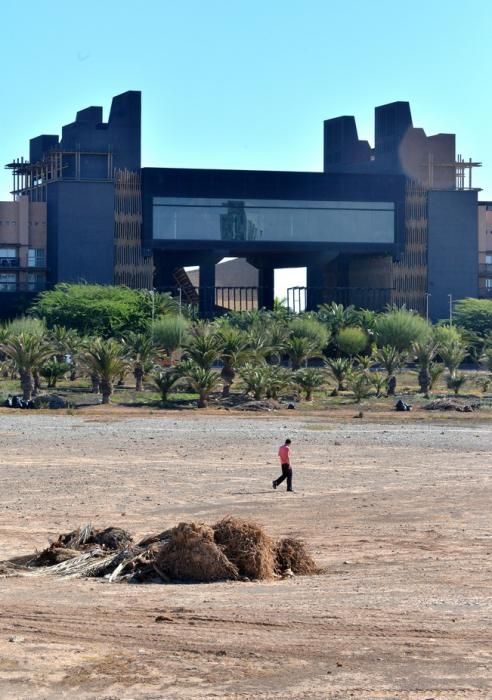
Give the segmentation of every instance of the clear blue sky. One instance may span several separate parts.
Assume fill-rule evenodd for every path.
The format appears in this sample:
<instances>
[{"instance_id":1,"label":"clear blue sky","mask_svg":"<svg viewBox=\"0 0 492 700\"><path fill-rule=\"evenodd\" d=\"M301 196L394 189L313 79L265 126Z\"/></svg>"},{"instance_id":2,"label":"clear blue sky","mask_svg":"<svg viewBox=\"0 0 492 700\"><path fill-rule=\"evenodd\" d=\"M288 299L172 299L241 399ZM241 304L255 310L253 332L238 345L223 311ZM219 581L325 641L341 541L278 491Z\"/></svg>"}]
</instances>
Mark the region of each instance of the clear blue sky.
<instances>
[{"instance_id":1,"label":"clear blue sky","mask_svg":"<svg viewBox=\"0 0 492 700\"><path fill-rule=\"evenodd\" d=\"M481 198L492 198L492 143L489 137L492 109L492 91L490 84L492 1L471 0L467 3L450 0L429 0L404 3L393 0L236 0L131 0L47 0L2 1L0 9L2 36L0 47L1 64L0 157L2 164L18 156L28 156L28 139L41 133L58 133L62 124L73 121L76 111L89 105L103 105L106 119L112 95L134 88L143 92L143 165L304 170L322 170L322 121L344 113L356 115L360 136L373 141L373 106L396 100L410 100L414 124L429 132L457 132L457 151L485 163L474 181L485 189ZM0 172L0 199L9 199L10 176L3 168Z\"/></svg>"}]
</instances>

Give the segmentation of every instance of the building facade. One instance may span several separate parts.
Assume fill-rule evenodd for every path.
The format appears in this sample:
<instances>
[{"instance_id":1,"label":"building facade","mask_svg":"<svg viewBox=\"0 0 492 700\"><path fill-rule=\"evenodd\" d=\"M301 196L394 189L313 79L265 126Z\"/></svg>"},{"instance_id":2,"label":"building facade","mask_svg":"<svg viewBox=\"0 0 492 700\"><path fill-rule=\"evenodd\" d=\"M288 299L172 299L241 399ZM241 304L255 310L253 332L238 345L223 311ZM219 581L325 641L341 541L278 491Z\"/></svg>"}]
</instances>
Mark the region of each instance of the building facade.
<instances>
[{"instance_id":1,"label":"building facade","mask_svg":"<svg viewBox=\"0 0 492 700\"><path fill-rule=\"evenodd\" d=\"M27 302L46 286L47 215L46 204L41 202L31 202L26 195L12 202L0 202L0 301L5 315L15 314Z\"/></svg>"},{"instance_id":2,"label":"building facade","mask_svg":"<svg viewBox=\"0 0 492 700\"><path fill-rule=\"evenodd\" d=\"M442 133L427 136L423 129L414 127L409 104L405 102L396 102L375 108L375 145L372 149L367 142L359 140L354 117L340 117L324 121L324 166L326 172L391 173L400 173L405 179L405 228L403 248L400 255L388 264L392 272L393 301L398 305L404 304L423 313L428 308L432 319L447 317L450 299L478 296L477 189L472 187L472 169L480 164L458 158L455 152L455 135Z\"/></svg>"},{"instance_id":3,"label":"building facade","mask_svg":"<svg viewBox=\"0 0 492 700\"><path fill-rule=\"evenodd\" d=\"M455 299L478 295L477 191L470 186L473 163L456 158L454 134L426 135L423 129L415 128L406 101L376 107L374 148L358 138L355 120L351 115L327 120L324 124L324 173L163 168L141 168L141 93L133 91L114 97L107 122L103 121L102 107L89 107L78 112L74 122L63 127L61 135L40 135L31 140L29 159L12 161L14 207L25 201L32 207L45 207L45 267L31 272L45 275L47 285L65 282L117 283L135 287L185 291L188 302L198 303L204 316L232 306L224 301L224 287L217 289L216 264L224 257L242 258L257 272L256 303L260 306L272 307L275 268L307 267L306 308L332 301L378 309L389 303L404 304L423 313L427 307L434 319L447 314L449 294ZM182 268L198 265L198 285L193 285ZM22 275L19 267L16 284L34 280Z\"/></svg>"},{"instance_id":4,"label":"building facade","mask_svg":"<svg viewBox=\"0 0 492 700\"><path fill-rule=\"evenodd\" d=\"M492 299L492 202L483 201L479 202L478 211L478 244L479 248L478 252L479 258L479 298Z\"/></svg>"}]
</instances>

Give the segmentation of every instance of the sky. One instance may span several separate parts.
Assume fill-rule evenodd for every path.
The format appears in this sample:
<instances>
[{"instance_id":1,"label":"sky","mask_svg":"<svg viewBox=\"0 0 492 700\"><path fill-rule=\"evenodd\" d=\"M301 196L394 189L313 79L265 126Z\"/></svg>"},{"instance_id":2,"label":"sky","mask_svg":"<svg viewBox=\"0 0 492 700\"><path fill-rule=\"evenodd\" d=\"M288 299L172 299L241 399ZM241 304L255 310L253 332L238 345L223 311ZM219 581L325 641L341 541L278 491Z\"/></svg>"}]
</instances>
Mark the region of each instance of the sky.
<instances>
[{"instance_id":1,"label":"sky","mask_svg":"<svg viewBox=\"0 0 492 700\"><path fill-rule=\"evenodd\" d=\"M142 166L322 171L323 119L344 115L355 115L360 136L374 145L374 106L398 100L410 101L414 125L424 128L427 133L450 132L457 134L457 152L484 164L474 175L474 185L481 187L480 199L492 199L492 141L489 136L492 95L490 84L492 8L491 0L413 0L411 4L390 0L159 0L91 0L1 1L0 6L2 37L0 45L1 101L0 116L0 160L4 163L28 154L29 139L43 133L61 133L61 126L74 120L76 111L92 105L102 105L107 119L112 96L128 90L142 90ZM10 199L11 175L0 167L0 200Z\"/></svg>"}]
</instances>

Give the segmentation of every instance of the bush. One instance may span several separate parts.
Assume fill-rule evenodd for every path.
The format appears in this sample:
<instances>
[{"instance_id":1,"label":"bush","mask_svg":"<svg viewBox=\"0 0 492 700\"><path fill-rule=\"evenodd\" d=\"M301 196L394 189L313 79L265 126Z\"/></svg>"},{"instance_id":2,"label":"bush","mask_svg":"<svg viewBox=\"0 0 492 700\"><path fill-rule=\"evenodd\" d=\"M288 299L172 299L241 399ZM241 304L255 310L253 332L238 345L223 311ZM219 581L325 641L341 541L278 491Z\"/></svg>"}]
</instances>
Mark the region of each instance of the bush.
<instances>
[{"instance_id":1,"label":"bush","mask_svg":"<svg viewBox=\"0 0 492 700\"><path fill-rule=\"evenodd\" d=\"M425 320L414 312L404 309L391 310L379 316L376 321L375 326L375 330L376 340L378 347L390 346L401 352L408 352L411 348L413 343L424 340L430 333L430 326Z\"/></svg>"},{"instance_id":2,"label":"bush","mask_svg":"<svg viewBox=\"0 0 492 700\"><path fill-rule=\"evenodd\" d=\"M361 328L354 326L348 326L340 330L337 335L335 341L340 351L346 355L353 357L353 356L363 352L367 348L368 339L367 335Z\"/></svg>"},{"instance_id":3,"label":"bush","mask_svg":"<svg viewBox=\"0 0 492 700\"><path fill-rule=\"evenodd\" d=\"M325 325L313 318L305 317L299 317L289 323L289 328L291 337L298 338L307 338L317 347L322 350L327 346L330 338L330 333L328 329Z\"/></svg>"},{"instance_id":4,"label":"bush","mask_svg":"<svg viewBox=\"0 0 492 700\"><path fill-rule=\"evenodd\" d=\"M44 320L49 328L58 325L77 330L81 335L94 335L106 338L122 335L131 331L142 333L149 328L152 315L152 297L148 292L119 286L101 285L67 284L63 283L55 286L53 290L43 292L30 310L32 314Z\"/></svg>"},{"instance_id":5,"label":"bush","mask_svg":"<svg viewBox=\"0 0 492 700\"><path fill-rule=\"evenodd\" d=\"M152 339L155 346L163 348L169 357L172 357L175 352L184 346L189 339L189 332L190 324L188 320L181 316L169 315L157 319L153 325L152 330Z\"/></svg>"},{"instance_id":6,"label":"bush","mask_svg":"<svg viewBox=\"0 0 492 700\"><path fill-rule=\"evenodd\" d=\"M492 331L492 301L484 299L467 298L457 302L454 307L454 311L453 316L456 324L461 327L478 335L485 336Z\"/></svg>"}]
</instances>

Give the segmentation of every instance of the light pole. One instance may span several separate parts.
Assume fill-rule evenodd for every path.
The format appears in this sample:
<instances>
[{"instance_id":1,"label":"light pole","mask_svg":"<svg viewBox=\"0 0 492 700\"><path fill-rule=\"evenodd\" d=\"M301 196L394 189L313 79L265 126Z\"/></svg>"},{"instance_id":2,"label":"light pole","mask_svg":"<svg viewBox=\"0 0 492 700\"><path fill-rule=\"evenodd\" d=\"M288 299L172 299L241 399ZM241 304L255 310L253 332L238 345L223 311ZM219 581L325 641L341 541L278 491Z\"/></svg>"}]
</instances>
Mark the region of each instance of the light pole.
<instances>
[{"instance_id":1,"label":"light pole","mask_svg":"<svg viewBox=\"0 0 492 700\"><path fill-rule=\"evenodd\" d=\"M449 325L452 326L453 324L453 296L452 294L448 294L449 304Z\"/></svg>"},{"instance_id":2,"label":"light pole","mask_svg":"<svg viewBox=\"0 0 492 700\"><path fill-rule=\"evenodd\" d=\"M431 295L432 294L427 292L425 293L426 303L426 321L429 322L429 299Z\"/></svg>"}]
</instances>

